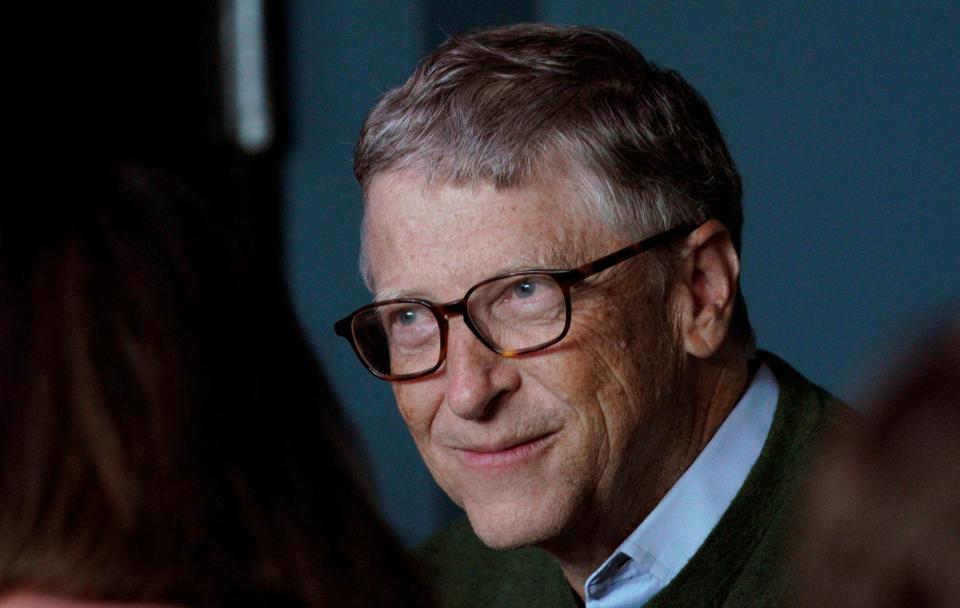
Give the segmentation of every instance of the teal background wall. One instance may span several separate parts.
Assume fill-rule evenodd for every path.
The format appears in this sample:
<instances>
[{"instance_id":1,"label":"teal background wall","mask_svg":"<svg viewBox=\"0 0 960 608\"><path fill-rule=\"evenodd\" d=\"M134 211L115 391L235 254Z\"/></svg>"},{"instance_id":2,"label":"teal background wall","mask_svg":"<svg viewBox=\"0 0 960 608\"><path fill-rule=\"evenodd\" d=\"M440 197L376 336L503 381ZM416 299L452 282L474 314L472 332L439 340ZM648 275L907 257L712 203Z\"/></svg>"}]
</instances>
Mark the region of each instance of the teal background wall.
<instances>
[{"instance_id":1,"label":"teal background wall","mask_svg":"<svg viewBox=\"0 0 960 608\"><path fill-rule=\"evenodd\" d=\"M289 1L291 147L285 166L287 275L307 331L361 437L385 515L407 542L416 543L457 513L431 481L393 405L389 387L366 374L346 343L332 334L332 321L369 300L356 271L361 198L352 177L351 150L364 115L381 93L405 80L420 56L450 33L478 25L534 20L604 26L622 33L653 61L681 72L708 99L742 172L746 186L743 285L760 346L781 354L814 380L852 402L872 385L882 364L935 313L955 308L960 296L960 118L960 6L956 3L758 2L724 3L531 0L477 5L428 1L343 3L324 0Z\"/></svg>"}]
</instances>

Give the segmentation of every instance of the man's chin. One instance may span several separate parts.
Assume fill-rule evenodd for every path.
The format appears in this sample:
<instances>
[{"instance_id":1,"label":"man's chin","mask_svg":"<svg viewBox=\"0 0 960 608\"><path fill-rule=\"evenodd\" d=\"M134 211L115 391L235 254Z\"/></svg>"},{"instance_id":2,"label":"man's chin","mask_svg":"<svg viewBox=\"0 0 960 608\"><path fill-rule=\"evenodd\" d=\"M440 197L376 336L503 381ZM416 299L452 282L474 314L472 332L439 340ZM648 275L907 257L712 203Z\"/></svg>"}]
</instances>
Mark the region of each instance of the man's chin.
<instances>
[{"instance_id":1,"label":"man's chin","mask_svg":"<svg viewBox=\"0 0 960 608\"><path fill-rule=\"evenodd\" d=\"M496 550L506 550L544 543L557 536L562 530L562 518L557 510L543 509L541 504L532 509L520 507L506 508L473 508L467 507L466 511L471 525L478 538L487 546Z\"/></svg>"}]
</instances>

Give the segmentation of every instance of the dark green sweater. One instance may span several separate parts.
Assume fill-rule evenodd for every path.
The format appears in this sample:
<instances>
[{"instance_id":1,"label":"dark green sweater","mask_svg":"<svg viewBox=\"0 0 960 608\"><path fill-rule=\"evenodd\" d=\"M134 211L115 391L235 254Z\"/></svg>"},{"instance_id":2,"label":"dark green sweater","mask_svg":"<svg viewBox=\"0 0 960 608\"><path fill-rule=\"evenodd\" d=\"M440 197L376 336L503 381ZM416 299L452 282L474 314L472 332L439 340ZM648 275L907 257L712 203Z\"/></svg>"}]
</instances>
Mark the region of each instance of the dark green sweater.
<instances>
[{"instance_id":1,"label":"dark green sweater","mask_svg":"<svg viewBox=\"0 0 960 608\"><path fill-rule=\"evenodd\" d=\"M707 607L777 606L783 603L780 580L784 543L791 528L790 515L792 500L803 472L807 454L825 427L838 423L848 409L773 355L761 352L761 359L769 366L778 380L780 393L770 432L762 451L738 494L707 539L677 576L646 605L650 608L673 606ZM438 534L420 549L419 556L444 608L482 607L523 608L577 606L577 600L553 557L535 547L495 552L482 544L465 520Z\"/></svg>"}]
</instances>

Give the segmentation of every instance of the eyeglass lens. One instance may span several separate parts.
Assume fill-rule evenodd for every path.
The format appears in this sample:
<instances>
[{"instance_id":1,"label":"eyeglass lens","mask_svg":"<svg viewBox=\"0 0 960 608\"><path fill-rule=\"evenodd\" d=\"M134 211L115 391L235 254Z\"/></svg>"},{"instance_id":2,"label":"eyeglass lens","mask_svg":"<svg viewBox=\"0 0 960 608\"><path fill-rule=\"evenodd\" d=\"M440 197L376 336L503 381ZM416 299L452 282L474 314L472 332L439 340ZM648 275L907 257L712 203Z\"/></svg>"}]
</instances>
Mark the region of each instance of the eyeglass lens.
<instances>
[{"instance_id":1,"label":"eyeglass lens","mask_svg":"<svg viewBox=\"0 0 960 608\"><path fill-rule=\"evenodd\" d=\"M564 291L552 276L547 274L527 274L500 278L480 284L467 295L467 311L476 331L490 344L504 352L529 350L557 339L564 331L568 312ZM411 302L385 304L368 310L354 318L353 329L356 344L365 362L381 375L394 376L422 373L436 367L442 355L440 325L432 310L423 304Z\"/></svg>"}]
</instances>

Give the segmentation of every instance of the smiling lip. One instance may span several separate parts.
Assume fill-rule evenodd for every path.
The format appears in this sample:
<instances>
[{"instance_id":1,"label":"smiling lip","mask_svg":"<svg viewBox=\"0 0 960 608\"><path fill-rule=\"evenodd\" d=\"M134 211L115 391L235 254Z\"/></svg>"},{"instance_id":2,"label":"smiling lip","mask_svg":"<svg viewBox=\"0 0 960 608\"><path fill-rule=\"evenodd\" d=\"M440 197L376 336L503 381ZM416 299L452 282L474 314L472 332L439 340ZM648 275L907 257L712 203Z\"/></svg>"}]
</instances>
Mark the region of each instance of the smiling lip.
<instances>
[{"instance_id":1,"label":"smiling lip","mask_svg":"<svg viewBox=\"0 0 960 608\"><path fill-rule=\"evenodd\" d=\"M457 448L457 452L468 465L479 467L502 467L518 463L532 457L552 442L556 433L552 432L531 439L522 441L501 449L473 449Z\"/></svg>"}]
</instances>

